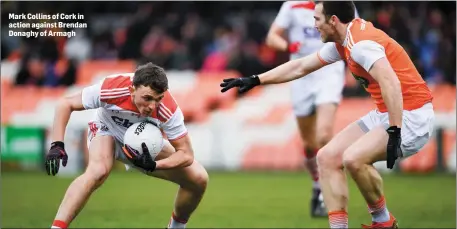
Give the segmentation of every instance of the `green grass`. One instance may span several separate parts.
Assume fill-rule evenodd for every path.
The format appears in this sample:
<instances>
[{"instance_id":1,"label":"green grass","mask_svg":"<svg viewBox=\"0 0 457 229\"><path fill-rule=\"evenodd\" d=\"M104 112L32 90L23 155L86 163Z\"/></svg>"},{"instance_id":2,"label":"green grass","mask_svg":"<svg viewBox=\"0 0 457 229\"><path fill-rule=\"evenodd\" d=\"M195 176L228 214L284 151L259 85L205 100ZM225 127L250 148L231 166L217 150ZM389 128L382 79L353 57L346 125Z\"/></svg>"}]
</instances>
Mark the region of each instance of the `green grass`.
<instances>
[{"instance_id":1,"label":"green grass","mask_svg":"<svg viewBox=\"0 0 457 229\"><path fill-rule=\"evenodd\" d=\"M189 222L188 227L222 227L293 228L328 228L327 219L310 219L308 206L310 191L310 179L306 173L233 173L211 172L209 188L203 201ZM114 172L107 181L92 197L85 208L71 225L71 227L116 228L136 227L163 228L167 225L171 213L177 186L168 182L148 177L138 173L122 172ZM456 228L456 180L454 175L435 174L433 175L395 175L385 176L386 199L389 209L399 219L400 228ZM65 191L72 179L68 178L49 177L43 173L3 173L1 182L2 200L2 228L21 227L49 228ZM369 223L371 219L361 196L352 182L350 182L350 193L349 220L351 228L360 228L360 223Z\"/></svg>"}]
</instances>

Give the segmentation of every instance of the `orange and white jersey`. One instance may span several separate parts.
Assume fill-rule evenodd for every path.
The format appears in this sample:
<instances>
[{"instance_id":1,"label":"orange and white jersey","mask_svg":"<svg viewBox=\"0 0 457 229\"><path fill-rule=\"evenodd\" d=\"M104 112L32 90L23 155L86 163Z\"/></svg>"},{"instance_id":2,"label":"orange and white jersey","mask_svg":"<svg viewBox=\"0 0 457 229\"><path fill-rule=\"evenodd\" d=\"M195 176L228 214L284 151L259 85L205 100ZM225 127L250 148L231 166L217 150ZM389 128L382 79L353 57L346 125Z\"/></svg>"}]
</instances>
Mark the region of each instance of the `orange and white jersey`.
<instances>
[{"instance_id":1,"label":"orange and white jersey","mask_svg":"<svg viewBox=\"0 0 457 229\"><path fill-rule=\"evenodd\" d=\"M431 102L433 98L429 89L406 52L398 43L381 30L375 28L371 22L356 18L348 25L346 37L343 45L332 43L325 44L318 52L318 57L323 63L328 64L335 62L342 59L347 62L349 68L354 77L360 82L371 95L380 112L387 112L387 108L383 100L380 86L376 80L368 73L373 64L381 58L386 57L400 81L403 98L403 106L404 110L412 110L420 108L425 104Z\"/></svg>"},{"instance_id":2,"label":"orange and white jersey","mask_svg":"<svg viewBox=\"0 0 457 229\"><path fill-rule=\"evenodd\" d=\"M184 117L181 110L169 91L165 92L164 97L150 117L141 117L138 110L132 101L130 96L129 87L132 83L133 73L126 73L109 76L105 78L98 83L87 87L82 90L82 103L86 109L97 109L94 121L103 123L108 130L103 130L113 135L119 142L123 142L123 137L128 127L137 122L146 121L146 120L156 124L166 135L169 140L175 140L185 136L188 133L184 123Z\"/></svg>"}]
</instances>

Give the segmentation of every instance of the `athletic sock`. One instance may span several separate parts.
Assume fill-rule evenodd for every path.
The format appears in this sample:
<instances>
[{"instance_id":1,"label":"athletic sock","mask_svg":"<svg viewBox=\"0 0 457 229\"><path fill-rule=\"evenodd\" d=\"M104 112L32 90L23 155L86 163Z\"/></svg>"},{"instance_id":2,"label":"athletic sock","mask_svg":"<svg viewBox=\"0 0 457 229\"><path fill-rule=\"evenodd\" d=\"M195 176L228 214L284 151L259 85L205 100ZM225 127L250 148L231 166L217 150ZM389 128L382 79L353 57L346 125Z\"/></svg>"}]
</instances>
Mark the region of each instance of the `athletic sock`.
<instances>
[{"instance_id":1,"label":"athletic sock","mask_svg":"<svg viewBox=\"0 0 457 229\"><path fill-rule=\"evenodd\" d=\"M317 166L316 157L318 150L307 148L304 150L304 154L306 158L305 165L311 176L314 182L313 185L313 187L317 186L317 188L321 188L319 187L318 178L319 180L318 170Z\"/></svg>"},{"instance_id":2,"label":"athletic sock","mask_svg":"<svg viewBox=\"0 0 457 229\"><path fill-rule=\"evenodd\" d=\"M63 221L59 220L54 220L53 224L52 224L51 228L57 228L64 229L68 228L68 224Z\"/></svg>"},{"instance_id":3,"label":"athletic sock","mask_svg":"<svg viewBox=\"0 0 457 229\"><path fill-rule=\"evenodd\" d=\"M318 181L313 181L313 189L317 189L320 190L320 185Z\"/></svg>"},{"instance_id":4,"label":"athletic sock","mask_svg":"<svg viewBox=\"0 0 457 229\"><path fill-rule=\"evenodd\" d=\"M186 228L187 220L180 219L176 217L176 216L173 211L168 227L166 228Z\"/></svg>"},{"instance_id":5,"label":"athletic sock","mask_svg":"<svg viewBox=\"0 0 457 229\"><path fill-rule=\"evenodd\" d=\"M346 211L330 211L332 212L328 212L328 213L330 228L334 229L338 228L339 229L344 228L344 229L348 228L348 215Z\"/></svg>"},{"instance_id":6,"label":"athletic sock","mask_svg":"<svg viewBox=\"0 0 457 229\"><path fill-rule=\"evenodd\" d=\"M376 203L372 205L368 205L368 209L370 213L372 216L372 221L375 222L380 222L378 223L386 222L390 220L390 215L388 210L386 206L386 202L384 196L381 196L381 197Z\"/></svg>"}]
</instances>

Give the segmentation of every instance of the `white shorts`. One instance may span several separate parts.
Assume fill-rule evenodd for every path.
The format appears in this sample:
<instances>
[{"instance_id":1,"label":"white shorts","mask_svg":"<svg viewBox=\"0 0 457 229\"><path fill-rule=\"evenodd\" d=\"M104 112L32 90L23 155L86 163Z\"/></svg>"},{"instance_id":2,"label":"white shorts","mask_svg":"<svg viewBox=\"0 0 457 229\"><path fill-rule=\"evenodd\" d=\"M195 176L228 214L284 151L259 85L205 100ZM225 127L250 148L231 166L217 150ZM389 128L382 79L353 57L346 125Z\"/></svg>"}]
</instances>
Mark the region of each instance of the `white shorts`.
<instances>
[{"instance_id":1,"label":"white shorts","mask_svg":"<svg viewBox=\"0 0 457 229\"><path fill-rule=\"evenodd\" d=\"M118 141L110 131L107 125L100 121L91 121L89 123L87 139L87 147L90 153L89 147L90 149L90 144L93 138L97 136L112 136L114 140L114 154L115 160L122 162L125 166L126 170L130 170L130 168L134 168L147 175L149 175L149 172L147 172L143 169L135 166L127 159L122 150L123 144L122 142Z\"/></svg>"},{"instance_id":2,"label":"white shorts","mask_svg":"<svg viewBox=\"0 0 457 229\"><path fill-rule=\"evenodd\" d=\"M90 144L93 138L97 136L112 136L114 140L115 143L114 148L114 155L116 160L120 161L125 164L131 165L131 164L125 156L122 151L123 143L117 140L111 132L107 125L100 121L92 121L88 123L89 127L88 126L87 145L88 150L90 148Z\"/></svg>"},{"instance_id":3,"label":"white shorts","mask_svg":"<svg viewBox=\"0 0 457 229\"><path fill-rule=\"evenodd\" d=\"M97 136L112 136L114 140L114 154L115 160L122 162L125 166L126 170L130 170L130 168L133 168L147 175L151 175L151 172L148 172L143 169L132 164L127 158L123 152L123 143L117 140L116 141L115 135L112 134L109 129L107 125L100 121L92 121L88 123L89 127L88 126L87 144L87 148L90 152L89 147L90 149L90 144L93 138ZM165 140L165 144L169 144L168 140Z\"/></svg>"},{"instance_id":4,"label":"white shorts","mask_svg":"<svg viewBox=\"0 0 457 229\"><path fill-rule=\"evenodd\" d=\"M430 102L419 108L411 111L405 110L403 112L403 121L401 131L402 142L401 147L403 153L403 157L408 157L415 154L424 147L431 137L433 133L434 123L434 113L433 106ZM387 112L382 113L377 110L372 110L357 121L358 124L364 132L367 132L378 126L382 126L386 129L389 128L389 117Z\"/></svg>"},{"instance_id":5,"label":"white shorts","mask_svg":"<svg viewBox=\"0 0 457 229\"><path fill-rule=\"evenodd\" d=\"M295 80L291 82L291 95L294 114L299 117L308 116L314 113L316 106L323 104L330 103L339 104L342 98L342 91L344 87L345 75L345 67L343 62L340 61L324 67L299 79Z\"/></svg>"}]
</instances>

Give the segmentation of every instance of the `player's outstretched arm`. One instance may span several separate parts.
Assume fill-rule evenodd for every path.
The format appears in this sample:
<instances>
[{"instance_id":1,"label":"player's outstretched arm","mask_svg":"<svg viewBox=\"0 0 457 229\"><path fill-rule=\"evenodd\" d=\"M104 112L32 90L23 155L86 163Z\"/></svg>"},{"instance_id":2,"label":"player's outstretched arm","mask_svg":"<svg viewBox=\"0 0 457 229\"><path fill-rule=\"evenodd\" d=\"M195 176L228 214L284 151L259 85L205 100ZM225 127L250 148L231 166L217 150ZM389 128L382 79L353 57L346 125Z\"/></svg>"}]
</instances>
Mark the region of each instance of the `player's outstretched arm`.
<instances>
[{"instance_id":1,"label":"player's outstretched arm","mask_svg":"<svg viewBox=\"0 0 457 229\"><path fill-rule=\"evenodd\" d=\"M263 73L258 76L262 85L269 84L278 84L288 82L300 78L321 68L326 65L319 60L317 53L312 54L308 55L299 59L293 60L279 66L267 72Z\"/></svg>"},{"instance_id":2,"label":"player's outstretched arm","mask_svg":"<svg viewBox=\"0 0 457 229\"><path fill-rule=\"evenodd\" d=\"M194 154L189 135L187 135L175 140L170 140L171 145L175 148L176 152L172 154L167 158L160 160L156 161L156 169L160 170L164 170L176 168L180 168L189 166L193 163L194 159Z\"/></svg>"},{"instance_id":3,"label":"player's outstretched arm","mask_svg":"<svg viewBox=\"0 0 457 229\"><path fill-rule=\"evenodd\" d=\"M259 85L274 84L278 84L288 82L300 78L321 68L327 64L322 62L318 57L317 52L309 55L302 58L289 61L267 72L261 74L248 77L236 78L224 79L220 86L222 87L221 92L224 92L234 87L238 87L240 92L245 92Z\"/></svg>"},{"instance_id":4,"label":"player's outstretched arm","mask_svg":"<svg viewBox=\"0 0 457 229\"><path fill-rule=\"evenodd\" d=\"M80 111L85 109L83 105L82 98L82 92L78 92L78 93L65 97L59 100L58 104L55 111L53 128L52 133L52 138L53 142L58 141L63 141L66 127L70 118L72 111Z\"/></svg>"}]
</instances>

